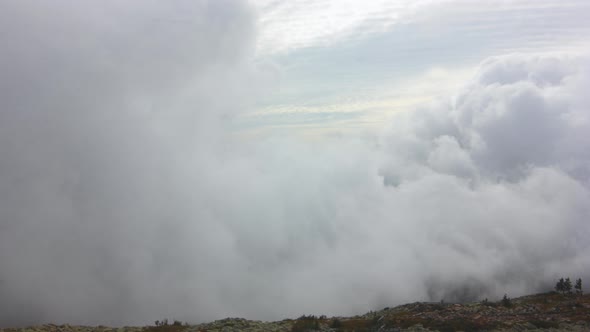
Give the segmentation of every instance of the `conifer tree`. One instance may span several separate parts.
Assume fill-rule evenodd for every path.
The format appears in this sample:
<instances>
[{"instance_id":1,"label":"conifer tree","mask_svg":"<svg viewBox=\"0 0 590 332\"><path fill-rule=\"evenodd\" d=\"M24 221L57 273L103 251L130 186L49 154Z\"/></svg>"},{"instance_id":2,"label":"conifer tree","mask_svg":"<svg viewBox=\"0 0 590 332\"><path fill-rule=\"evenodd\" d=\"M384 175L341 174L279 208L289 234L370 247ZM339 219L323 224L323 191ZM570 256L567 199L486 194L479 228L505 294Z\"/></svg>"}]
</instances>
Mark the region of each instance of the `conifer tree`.
<instances>
[{"instance_id":1,"label":"conifer tree","mask_svg":"<svg viewBox=\"0 0 590 332\"><path fill-rule=\"evenodd\" d=\"M511 307L512 305L511 299L506 295L508 294L504 294L503 299L501 301L502 305L506 307Z\"/></svg>"},{"instance_id":2,"label":"conifer tree","mask_svg":"<svg viewBox=\"0 0 590 332\"><path fill-rule=\"evenodd\" d=\"M556 283L555 290L558 292L563 293L565 289L565 282L563 278L560 278L558 282Z\"/></svg>"},{"instance_id":3,"label":"conifer tree","mask_svg":"<svg viewBox=\"0 0 590 332\"><path fill-rule=\"evenodd\" d=\"M578 278L576 281L574 288L575 288L576 293L582 295L583 293L582 286L582 282L581 278Z\"/></svg>"},{"instance_id":4,"label":"conifer tree","mask_svg":"<svg viewBox=\"0 0 590 332\"><path fill-rule=\"evenodd\" d=\"M569 294L571 294L572 290L572 283L569 277L565 279L564 287L564 291L568 293Z\"/></svg>"}]
</instances>

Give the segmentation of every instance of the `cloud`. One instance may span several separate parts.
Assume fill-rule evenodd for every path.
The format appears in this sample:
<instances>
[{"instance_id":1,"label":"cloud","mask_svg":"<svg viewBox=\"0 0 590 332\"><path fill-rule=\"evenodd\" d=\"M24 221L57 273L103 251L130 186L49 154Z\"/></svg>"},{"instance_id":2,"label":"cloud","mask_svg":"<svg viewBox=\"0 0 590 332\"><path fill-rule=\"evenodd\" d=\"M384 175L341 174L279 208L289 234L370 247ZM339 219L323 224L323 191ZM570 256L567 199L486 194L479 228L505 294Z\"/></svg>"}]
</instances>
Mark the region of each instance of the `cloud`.
<instances>
[{"instance_id":1,"label":"cloud","mask_svg":"<svg viewBox=\"0 0 590 332\"><path fill-rule=\"evenodd\" d=\"M490 58L483 62L472 80L450 101L440 100L420 109L396 115L392 127L385 137L383 145L389 153L388 160L381 169L385 184L395 188L396 192L421 192L420 196L408 201L420 207L403 214L409 224L411 219L426 220L426 225L414 226L430 238L429 245L418 252L438 252L451 269L461 269L446 276L434 259L438 254L420 255L433 265L433 281L426 279L429 286L429 297L474 297L489 293L498 295L500 286L518 293L534 291L554 275L564 270L582 273L586 262L581 256L589 250L578 233L589 233L585 221L589 212L582 202L588 197L588 155L584 148L588 141L588 108L580 91L587 83L588 57L508 55ZM550 247L544 243L556 243Z\"/></svg>"},{"instance_id":2,"label":"cloud","mask_svg":"<svg viewBox=\"0 0 590 332\"><path fill-rule=\"evenodd\" d=\"M165 4L107 2L94 8L58 2L50 6L22 1L1 4L0 39L9 44L0 56L0 260L0 325L26 325L46 322L96 324L146 324L165 317L195 322L235 315L267 320L311 313L350 314L409 301L474 299L543 290L559 274L588 277L588 198L588 100L584 92L590 76L587 57L565 56L541 57L513 55L487 59L456 96L409 112L395 113L391 127L378 142L334 137L312 142L282 136L245 141L231 135L228 123L271 85L272 75L252 61L255 31L253 14L245 4L235 1L170 2Z\"/></svg>"},{"instance_id":3,"label":"cloud","mask_svg":"<svg viewBox=\"0 0 590 332\"><path fill-rule=\"evenodd\" d=\"M499 0L477 3L461 0L414 0L374 0L369 2L358 0L250 0L259 14L257 23L260 33L257 44L258 55L283 55L307 48L322 48L342 44L353 45L363 40L388 34L397 29L401 34L400 38L384 39L376 50L377 54L393 59L400 57L406 62L418 61L426 55L426 63L430 63L428 55L434 50L439 51L437 61L449 61L463 63L483 54L499 54L509 51L532 52L557 49L587 49L588 44L584 41L590 27L585 18L590 8L587 3L574 0L561 1L511 2ZM384 61L383 57L376 57L375 61ZM344 54L351 50L343 47Z\"/></svg>"},{"instance_id":4,"label":"cloud","mask_svg":"<svg viewBox=\"0 0 590 332\"><path fill-rule=\"evenodd\" d=\"M258 45L259 54L279 54L307 47L324 46L355 37L387 31L392 24L406 22L411 15L420 9L432 3L430 0L410 1L385 1L379 0L368 3L353 0L343 1L315 1L301 0L295 1L253 0L252 3L260 13L259 27L261 32Z\"/></svg>"},{"instance_id":5,"label":"cloud","mask_svg":"<svg viewBox=\"0 0 590 332\"><path fill-rule=\"evenodd\" d=\"M587 108L582 102L583 95L579 93L585 84L588 67L586 58L512 55L490 58L483 63L473 80L450 102L443 101L397 118L392 133L392 143L394 147L410 140L413 148L408 149L411 154L419 154L411 158L417 161L421 159L438 160L437 151L441 139L455 142L483 175L508 178L530 167L557 167L583 181L587 181L588 154L583 147L589 138L584 133L589 129ZM432 145L437 146L433 152Z\"/></svg>"},{"instance_id":6,"label":"cloud","mask_svg":"<svg viewBox=\"0 0 590 332\"><path fill-rule=\"evenodd\" d=\"M0 244L0 322L4 325L59 321L86 323L145 323L166 315L185 315L199 310L191 293L198 292L188 281L202 267L216 262L202 263L193 254L206 249L207 237L221 231L217 227L208 227L207 212L191 207L193 200L199 200L199 168L210 162L207 150L218 150L227 129L224 119L247 108L253 95L258 85L258 70L249 63L254 32L251 10L239 1L176 1L164 4L108 1L93 5L63 1L44 5L31 1L11 1L0 4L0 37L7 50L0 55L1 88L0 137ZM182 241L183 231L198 220L197 235ZM214 283L206 273L198 273L197 287ZM191 262L183 266L175 264L173 260ZM216 311L212 298L207 310ZM149 282L140 276L146 273L151 276Z\"/></svg>"}]
</instances>

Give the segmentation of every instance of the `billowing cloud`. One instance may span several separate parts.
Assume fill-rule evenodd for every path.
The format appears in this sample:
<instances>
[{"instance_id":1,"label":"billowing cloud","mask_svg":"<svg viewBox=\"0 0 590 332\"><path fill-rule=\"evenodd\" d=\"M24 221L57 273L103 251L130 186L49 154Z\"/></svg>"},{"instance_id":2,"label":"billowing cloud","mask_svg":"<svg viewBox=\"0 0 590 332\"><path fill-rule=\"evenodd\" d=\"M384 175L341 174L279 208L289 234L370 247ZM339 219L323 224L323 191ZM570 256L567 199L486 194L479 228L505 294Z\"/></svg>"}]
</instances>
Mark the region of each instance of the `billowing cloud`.
<instances>
[{"instance_id":1,"label":"billowing cloud","mask_svg":"<svg viewBox=\"0 0 590 332\"><path fill-rule=\"evenodd\" d=\"M207 167L216 157L202 159L209 152L223 149L226 118L247 108L262 79L257 69L249 63L254 34L252 12L240 1L173 1L165 4L107 1L92 5L62 1L42 4L34 1L7 1L0 5L0 38L6 50L0 56L0 171L0 321L2 325L55 321L122 323L150 322L159 317L204 312L195 302L198 287L215 288L213 279L200 269L211 269L217 262L201 263L196 252L204 252L215 228L208 228L207 213L192 202L199 201L200 167ZM192 223L196 234L186 241L179 239ZM219 312L211 297L207 305L212 312ZM194 289L183 288L197 275L200 281L194 281ZM151 275L149 282L140 281L146 273Z\"/></svg>"},{"instance_id":2,"label":"billowing cloud","mask_svg":"<svg viewBox=\"0 0 590 332\"><path fill-rule=\"evenodd\" d=\"M255 30L251 10L240 2L199 1L133 5L108 2L92 11L84 6L53 2L50 6L20 0L0 5L0 40L10 43L0 55L0 282L0 325L21 325L45 322L97 324L146 324L165 317L193 322L231 316L270 320L307 313L350 314L409 301L474 299L543 290L560 274L589 277L589 208L588 97L584 94L590 78L587 57L512 55L487 59L455 97L393 116L391 128L376 143L336 137L310 142L282 136L245 141L230 135L228 121L271 85L264 68L252 63Z\"/></svg>"},{"instance_id":3,"label":"billowing cloud","mask_svg":"<svg viewBox=\"0 0 590 332\"><path fill-rule=\"evenodd\" d=\"M520 293L535 290L561 271L583 272L587 262L582 256L589 250L583 239L589 231L585 221L589 212L584 201L588 199L588 176L590 156L584 147L589 143L589 112L582 89L588 84L588 57L510 55L491 58L483 62L474 78L453 98L436 102L422 108L394 116L392 129L385 135L383 146L389 153L381 170L385 184L394 188L394 192L419 192L421 196L413 197L414 208L406 214L406 221L427 222L416 229L423 231L430 244L418 252L439 252L421 256L427 259L426 265L434 267L431 273L435 275L440 266L436 257L442 253L444 264L463 271L450 273L445 283L445 274L441 273L430 282L430 296L471 296L501 292L499 287Z\"/></svg>"},{"instance_id":4,"label":"billowing cloud","mask_svg":"<svg viewBox=\"0 0 590 332\"><path fill-rule=\"evenodd\" d=\"M452 101L438 102L396 118L391 136L393 148L406 147L411 154L410 159L437 169L442 164L453 164L461 169L476 167L480 174L487 177L510 178L533 167L556 167L582 181L587 181L589 155L584 146L589 143L590 136L586 134L590 124L584 96L581 92L587 84L588 62L587 58L560 56L534 56L513 55L486 59L475 76Z\"/></svg>"}]
</instances>

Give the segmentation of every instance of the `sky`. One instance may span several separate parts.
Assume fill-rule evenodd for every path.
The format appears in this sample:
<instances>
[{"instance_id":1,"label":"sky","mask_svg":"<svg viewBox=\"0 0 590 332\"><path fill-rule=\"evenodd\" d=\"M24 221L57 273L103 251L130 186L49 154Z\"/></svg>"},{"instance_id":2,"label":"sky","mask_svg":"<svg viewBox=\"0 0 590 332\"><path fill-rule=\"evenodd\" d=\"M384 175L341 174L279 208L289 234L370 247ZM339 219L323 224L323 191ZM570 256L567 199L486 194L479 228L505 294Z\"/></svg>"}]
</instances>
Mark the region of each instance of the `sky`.
<instances>
[{"instance_id":1,"label":"sky","mask_svg":"<svg viewBox=\"0 0 590 332\"><path fill-rule=\"evenodd\" d=\"M478 1L253 1L259 12L258 26L257 57L273 64L277 69L277 90L261 103L259 111L246 117L238 124L249 129L286 131L294 128L298 133L311 135L330 130L334 132L380 129L394 110L406 110L438 96L451 95L472 76L477 65L486 57L511 53L582 52L588 48L589 25L585 18L590 8L588 1L486 1L482 4Z\"/></svg>"},{"instance_id":2,"label":"sky","mask_svg":"<svg viewBox=\"0 0 590 332\"><path fill-rule=\"evenodd\" d=\"M274 320L306 314L352 315L414 301L475 301L547 291L559 277L590 278L590 115L588 91L590 84L590 3L581 0L497 1L265 0L129 1L0 1L0 197L0 327L55 323L98 325L142 325L166 318L196 323L229 317Z\"/></svg>"}]
</instances>

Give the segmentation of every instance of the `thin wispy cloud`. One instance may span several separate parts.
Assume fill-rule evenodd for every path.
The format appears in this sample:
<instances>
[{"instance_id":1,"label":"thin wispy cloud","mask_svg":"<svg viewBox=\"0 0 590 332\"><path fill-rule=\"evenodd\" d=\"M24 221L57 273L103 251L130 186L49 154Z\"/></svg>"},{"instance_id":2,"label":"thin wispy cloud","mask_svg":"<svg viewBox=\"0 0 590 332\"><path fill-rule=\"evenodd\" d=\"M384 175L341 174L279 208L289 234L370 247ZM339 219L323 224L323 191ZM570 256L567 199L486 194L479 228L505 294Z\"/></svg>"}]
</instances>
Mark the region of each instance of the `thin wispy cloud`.
<instances>
[{"instance_id":1,"label":"thin wispy cloud","mask_svg":"<svg viewBox=\"0 0 590 332\"><path fill-rule=\"evenodd\" d=\"M353 0L337 1L319 1L299 0L295 1L269 0L252 0L253 4L258 8L260 15L258 23L260 31L258 45L259 53L264 54L283 53L303 48L317 46L329 46L344 40L361 37L369 34L383 32L394 24L409 20L415 12L433 2L429 0L411 1L389 1L381 0L366 2Z\"/></svg>"},{"instance_id":2,"label":"thin wispy cloud","mask_svg":"<svg viewBox=\"0 0 590 332\"><path fill-rule=\"evenodd\" d=\"M251 0L258 12L258 52L264 55L277 53L282 54L310 47L329 47L341 43L368 37L372 34L384 33L408 24L419 24L419 33L429 33L443 36L451 31L464 37L489 39L496 48L525 46L510 44L523 43L540 47L554 45L568 40L577 41L587 32L589 27L584 14L590 7L586 1L570 0L557 2L552 0L532 1L494 1L480 2L452 0L390 1L368 1L349 0L345 1L325 0L314 1L300 0L291 1L275 0ZM512 33L516 27L518 34Z\"/></svg>"}]
</instances>

